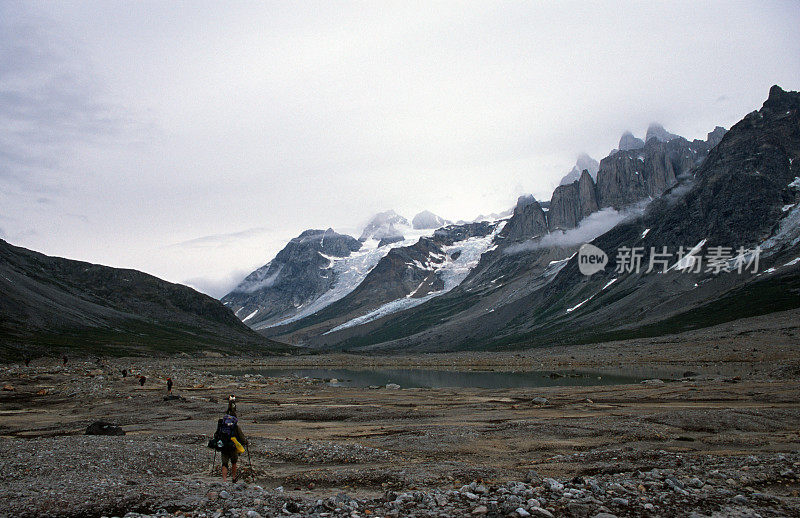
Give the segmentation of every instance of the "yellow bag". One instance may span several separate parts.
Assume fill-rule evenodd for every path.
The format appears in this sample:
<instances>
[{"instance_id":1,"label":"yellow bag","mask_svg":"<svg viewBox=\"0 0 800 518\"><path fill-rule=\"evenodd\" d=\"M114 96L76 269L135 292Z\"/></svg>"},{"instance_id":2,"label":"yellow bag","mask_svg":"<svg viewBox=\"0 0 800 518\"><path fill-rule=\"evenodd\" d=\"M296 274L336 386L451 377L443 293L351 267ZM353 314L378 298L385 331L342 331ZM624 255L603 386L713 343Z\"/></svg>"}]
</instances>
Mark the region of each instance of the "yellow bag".
<instances>
[{"instance_id":1,"label":"yellow bag","mask_svg":"<svg viewBox=\"0 0 800 518\"><path fill-rule=\"evenodd\" d=\"M238 454L241 454L245 452L245 448L241 445L235 437L232 437L231 439L235 447Z\"/></svg>"}]
</instances>

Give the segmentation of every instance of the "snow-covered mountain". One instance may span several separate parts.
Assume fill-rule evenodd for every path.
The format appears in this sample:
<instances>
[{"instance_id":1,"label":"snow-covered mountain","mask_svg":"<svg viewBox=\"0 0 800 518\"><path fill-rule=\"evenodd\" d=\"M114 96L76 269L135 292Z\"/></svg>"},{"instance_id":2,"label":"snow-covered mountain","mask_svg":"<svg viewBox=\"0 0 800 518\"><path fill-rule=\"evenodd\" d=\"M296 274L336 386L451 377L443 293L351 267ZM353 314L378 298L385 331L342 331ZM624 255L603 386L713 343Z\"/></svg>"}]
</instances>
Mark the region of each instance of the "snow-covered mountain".
<instances>
[{"instance_id":1,"label":"snow-covered mountain","mask_svg":"<svg viewBox=\"0 0 800 518\"><path fill-rule=\"evenodd\" d=\"M426 210L415 215L411 222L414 229L437 229L450 223L451 222L431 212Z\"/></svg>"},{"instance_id":2,"label":"snow-covered mountain","mask_svg":"<svg viewBox=\"0 0 800 518\"><path fill-rule=\"evenodd\" d=\"M364 242L371 239L386 243L404 240L403 236L411 227L407 219L399 215L394 210L390 210L378 214L373 217L364 228L359 241Z\"/></svg>"},{"instance_id":3,"label":"snow-covered mountain","mask_svg":"<svg viewBox=\"0 0 800 518\"><path fill-rule=\"evenodd\" d=\"M503 228L493 230L492 244L459 285L416 306L386 314L373 310L341 321L333 311L281 330L275 335L295 343L341 349L423 351L523 347L559 343L581 343L673 333L775 311L800 307L800 139L800 94L773 87L761 110L749 114L713 145L710 133L708 141L650 138L642 148L617 152L601 161L594 193L599 210L566 221L553 231L555 196L547 213L536 200L524 196ZM576 250L587 240L609 254L607 266L590 277L580 272ZM628 268L618 251L641 249L641 269ZM580 190L562 193L562 208L579 207L584 200ZM647 271L649 260L663 261L665 270ZM670 258L660 258L665 246L672 253ZM686 271L685 266L701 264L703 268ZM753 263L760 257L760 269L753 271Z\"/></svg>"},{"instance_id":4,"label":"snow-covered mountain","mask_svg":"<svg viewBox=\"0 0 800 518\"><path fill-rule=\"evenodd\" d=\"M798 188L793 160L800 151L796 126L798 94L773 90L761 111L748 116L728 133L718 127L704 140L689 141L651 125L650 137L630 149L616 150L600 161L596 177L584 170L576 181L558 186L548 203L522 196L510 216L499 220L448 225L434 231L414 230L405 219L390 210L373 219L362 235L362 248L334 258L317 268L333 279L324 291L268 321L248 322L263 334L289 343L314 347L365 348L463 349L529 342L539 335L550 340L584 339L595 330L632 329L642 319L655 322L720 296L720 289L737 285L743 277L669 277L671 284L663 285L663 276L639 277L614 275L608 270L589 279L577 272L575 253L588 240L602 246L685 245L687 250L705 251L711 244L758 244L773 251L769 257L779 272L800 262L785 254L797 253L800 233L791 222L800 220ZM238 313L243 318L250 316L247 309ZM389 243L386 236L403 239ZM704 283L709 287L691 291Z\"/></svg>"},{"instance_id":5,"label":"snow-covered mountain","mask_svg":"<svg viewBox=\"0 0 800 518\"><path fill-rule=\"evenodd\" d=\"M521 197L514 211L478 222L442 226L435 231L416 229L393 210L378 214L368 223L361 236L364 247L348 256L333 259L325 274L334 280L326 289L292 308L286 308L279 317L259 320L252 316L247 322L262 333L294 344L329 345L378 321L445 297L463 283L492 276L497 288L516 272L539 267L551 277L566 258L573 254L578 242L550 247L546 254L520 254L513 251L545 236L556 237L574 229L593 237L622 219L613 217L619 209L660 194L708 153L707 146L680 138L666 144L654 138L641 149L618 153L598 164L586 155L578 163L585 168L576 181L557 187L550 201L540 202L529 195ZM441 220L430 213L423 213L414 218L415 227L432 226ZM243 310L233 307L245 319L257 308L243 305ZM543 263L531 262L530 257L537 257ZM596 181L586 167L595 171Z\"/></svg>"},{"instance_id":6,"label":"snow-covered mountain","mask_svg":"<svg viewBox=\"0 0 800 518\"><path fill-rule=\"evenodd\" d=\"M363 232L360 240L329 230L307 230L292 240L268 263L251 273L233 290L221 299L242 321L257 330L286 324L313 314L344 297L357 288L367 276L393 248L413 246L422 237L432 235L435 229L413 229L406 219L391 210L372 217Z\"/></svg>"}]
</instances>

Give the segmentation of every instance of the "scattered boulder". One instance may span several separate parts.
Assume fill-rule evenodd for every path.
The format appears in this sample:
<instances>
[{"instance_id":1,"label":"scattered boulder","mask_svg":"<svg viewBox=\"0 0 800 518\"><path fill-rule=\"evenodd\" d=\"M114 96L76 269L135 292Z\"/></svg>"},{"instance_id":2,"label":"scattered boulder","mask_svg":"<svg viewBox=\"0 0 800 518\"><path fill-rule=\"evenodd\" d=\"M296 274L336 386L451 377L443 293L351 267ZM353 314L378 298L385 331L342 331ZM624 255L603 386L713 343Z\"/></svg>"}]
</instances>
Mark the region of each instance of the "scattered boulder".
<instances>
[{"instance_id":1,"label":"scattered boulder","mask_svg":"<svg viewBox=\"0 0 800 518\"><path fill-rule=\"evenodd\" d=\"M118 436L125 435L125 431L121 427L114 424L103 421L97 421L88 426L84 435L95 435Z\"/></svg>"},{"instance_id":2,"label":"scattered boulder","mask_svg":"<svg viewBox=\"0 0 800 518\"><path fill-rule=\"evenodd\" d=\"M530 513L525 514L519 516L530 516L546 518L552 518L555 516L551 512L539 506L530 508ZM517 511L519 515L519 510L517 510Z\"/></svg>"}]
</instances>

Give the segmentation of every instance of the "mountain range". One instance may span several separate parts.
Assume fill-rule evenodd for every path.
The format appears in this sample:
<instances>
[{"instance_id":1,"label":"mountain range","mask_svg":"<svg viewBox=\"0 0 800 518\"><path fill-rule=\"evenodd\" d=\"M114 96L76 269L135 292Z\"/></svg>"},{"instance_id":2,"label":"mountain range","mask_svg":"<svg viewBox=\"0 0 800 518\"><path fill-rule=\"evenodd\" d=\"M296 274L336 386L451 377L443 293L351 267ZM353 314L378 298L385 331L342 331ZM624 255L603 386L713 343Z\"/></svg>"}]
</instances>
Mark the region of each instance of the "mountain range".
<instances>
[{"instance_id":1,"label":"mountain range","mask_svg":"<svg viewBox=\"0 0 800 518\"><path fill-rule=\"evenodd\" d=\"M775 86L761 109L748 115L727 132L718 126L703 140L688 141L653 123L642 140L626 131L615 150L597 163L584 155L564 179L547 202L521 196L511 215L446 225L434 230L419 228L392 211L376 216L358 240L329 230L310 233L329 237L305 246L301 255L286 263L287 252L303 234L221 300L243 320L265 336L307 347L358 350L436 350L485 349L580 342L673 332L800 305L797 226L799 174L793 162L798 154L798 95ZM718 252L720 246L733 253L742 247L760 247L760 272L725 272L738 261L734 253L721 271L681 272L678 253L690 251L697 257ZM607 268L589 277L579 272L577 250L588 241L608 254ZM641 261L647 266L652 258L672 267L665 273L628 272L620 265L619 250L642 247ZM738 262L752 263L754 254L739 253ZM335 253L323 248L326 239L336 240ZM674 255L667 261L664 246Z\"/></svg>"},{"instance_id":2,"label":"mountain range","mask_svg":"<svg viewBox=\"0 0 800 518\"><path fill-rule=\"evenodd\" d=\"M218 301L183 285L170 283L136 270L120 269L45 255L0 241L0 357L6 359L64 353L119 355L163 354L212 352L223 354L269 354L289 352L294 348L267 339L248 328Z\"/></svg>"},{"instance_id":3,"label":"mountain range","mask_svg":"<svg viewBox=\"0 0 800 518\"><path fill-rule=\"evenodd\" d=\"M800 94L773 86L761 109L748 114L728 131L718 126L703 140L686 140L653 123L642 140L626 131L616 148L598 162L583 154L547 201L523 195L509 211L454 224L426 210L409 220L391 210L375 215L358 238L327 229L309 229L290 241L272 260L250 274L221 301L143 273L48 256L0 241L0 356L6 358L73 351L84 354L271 354L297 351L290 344L318 350L379 351L442 351L518 348L663 335L800 306L800 164ZM587 273L588 257L598 261Z\"/></svg>"}]
</instances>

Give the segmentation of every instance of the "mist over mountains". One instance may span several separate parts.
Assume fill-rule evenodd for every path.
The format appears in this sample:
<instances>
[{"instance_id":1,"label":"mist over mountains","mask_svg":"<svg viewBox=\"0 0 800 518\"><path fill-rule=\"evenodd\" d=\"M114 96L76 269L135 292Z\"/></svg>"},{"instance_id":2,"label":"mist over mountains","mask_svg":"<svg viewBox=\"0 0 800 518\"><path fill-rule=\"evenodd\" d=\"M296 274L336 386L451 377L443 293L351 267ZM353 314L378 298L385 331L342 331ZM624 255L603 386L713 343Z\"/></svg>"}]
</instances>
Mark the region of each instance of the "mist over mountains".
<instances>
[{"instance_id":1,"label":"mist over mountains","mask_svg":"<svg viewBox=\"0 0 800 518\"><path fill-rule=\"evenodd\" d=\"M621 247L638 243L691 248L703 241L696 254L713 246L760 246L770 238L777 242L763 258L765 265L796 252L797 243L788 231L777 237L777 229L788 226L796 207L796 189L790 185L795 175L796 129L798 94L774 87L761 110L747 116L729 132L718 126L709 132L706 140L688 140L652 123L643 139L626 132L620 139L619 147L598 162L583 154L546 203L528 195L520 198L512 213L474 223L447 224L434 231L411 226L405 218L391 211L377 215L360 236L361 246L345 256L324 255L318 250L309 252L327 262L306 274L323 279L327 288L298 295L296 288L309 279L286 276L257 295L240 286L221 301L263 335L298 345L322 348L448 350L529 344L532 335L544 340L571 341L597 337L655 332L658 322L668 321L691 307L712 305L735 290L763 289L777 270L751 275L670 274L662 276L612 275L613 257L604 274L586 278L575 274L576 250L584 241ZM776 158L741 178L733 173L763 160L767 148L776 150ZM791 306L793 281L784 284L776 306ZM260 302L271 297L293 301L276 314L274 306ZM675 276L654 298L651 290ZM749 142L764 142L765 149L756 149ZM617 305L630 313L613 310ZM679 229L697 229L689 234Z\"/></svg>"},{"instance_id":2,"label":"mist over mountains","mask_svg":"<svg viewBox=\"0 0 800 518\"><path fill-rule=\"evenodd\" d=\"M761 109L747 115L729 131L716 126L705 139L689 141L654 123L641 140L626 132L619 146L598 162L583 155L546 202L525 194L509 212L453 223L427 210L408 219L392 210L374 215L357 238L328 229L309 229L292 239L275 257L251 273L219 301L132 270L122 270L49 257L1 242L3 295L0 306L6 354L32 341L64 348L63 336L84 348L176 351L174 344L191 335L189 349L288 351L281 343L320 349L373 350L432 350L490 349L588 341L665 333L798 306L800 249L800 172L794 162L800 153L800 94L773 87ZM640 262L651 267L657 249L688 252L695 257L727 250L724 262L718 256L715 270L684 271L685 260L676 255L662 273L643 274L620 267L618 250L641 248ZM589 278L578 272L576 252L587 241L609 254L608 267ZM752 263L756 247L761 270L741 271L742 262Z\"/></svg>"}]
</instances>

